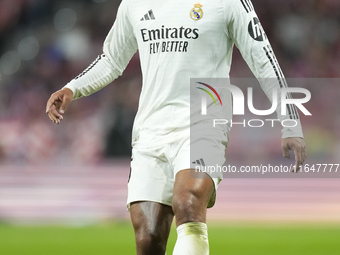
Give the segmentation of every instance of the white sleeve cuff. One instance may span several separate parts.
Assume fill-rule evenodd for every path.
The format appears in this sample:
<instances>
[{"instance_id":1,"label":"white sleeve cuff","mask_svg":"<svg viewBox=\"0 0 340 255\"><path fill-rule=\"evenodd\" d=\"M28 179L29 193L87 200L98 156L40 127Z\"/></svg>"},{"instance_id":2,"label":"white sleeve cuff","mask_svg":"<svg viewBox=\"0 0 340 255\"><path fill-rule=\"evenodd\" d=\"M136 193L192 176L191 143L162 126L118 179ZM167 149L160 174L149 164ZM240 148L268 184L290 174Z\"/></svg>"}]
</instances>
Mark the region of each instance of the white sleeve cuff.
<instances>
[{"instance_id":1,"label":"white sleeve cuff","mask_svg":"<svg viewBox=\"0 0 340 255\"><path fill-rule=\"evenodd\" d=\"M297 137L304 138L301 124L299 119L297 119L297 126L293 127L284 127L282 130L282 138ZM289 125L291 125L290 123Z\"/></svg>"}]
</instances>

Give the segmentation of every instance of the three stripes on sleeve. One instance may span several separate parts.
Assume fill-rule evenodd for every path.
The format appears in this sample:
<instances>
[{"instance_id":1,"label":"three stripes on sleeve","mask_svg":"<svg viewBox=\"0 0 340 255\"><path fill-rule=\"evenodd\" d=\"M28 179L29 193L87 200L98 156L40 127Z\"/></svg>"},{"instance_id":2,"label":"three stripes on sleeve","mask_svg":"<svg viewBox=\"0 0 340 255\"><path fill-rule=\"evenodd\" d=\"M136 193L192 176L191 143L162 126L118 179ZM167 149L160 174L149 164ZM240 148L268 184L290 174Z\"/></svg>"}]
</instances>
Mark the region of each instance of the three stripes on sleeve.
<instances>
[{"instance_id":1,"label":"three stripes on sleeve","mask_svg":"<svg viewBox=\"0 0 340 255\"><path fill-rule=\"evenodd\" d=\"M274 70L280 86L280 88L283 88L288 87L286 80L281 69L273 51L270 45L266 45L268 46L263 47L263 49ZM299 119L299 117L297 109L295 105L289 105L291 104L287 105L287 109L290 119ZM244 8L247 13L254 11L254 8L252 4L251 0L240 0ZM287 99L292 99L292 95L290 93L288 94L287 95Z\"/></svg>"},{"instance_id":2,"label":"three stripes on sleeve","mask_svg":"<svg viewBox=\"0 0 340 255\"><path fill-rule=\"evenodd\" d=\"M263 49L265 52L265 53L273 68L279 83L281 89L282 88L288 87L286 80L281 69L273 51L270 45L266 45L268 46L263 47ZM287 109L290 119L299 119L299 117L297 109L295 105L288 104L287 107ZM292 96L289 92L287 95L287 99L292 99Z\"/></svg>"}]
</instances>

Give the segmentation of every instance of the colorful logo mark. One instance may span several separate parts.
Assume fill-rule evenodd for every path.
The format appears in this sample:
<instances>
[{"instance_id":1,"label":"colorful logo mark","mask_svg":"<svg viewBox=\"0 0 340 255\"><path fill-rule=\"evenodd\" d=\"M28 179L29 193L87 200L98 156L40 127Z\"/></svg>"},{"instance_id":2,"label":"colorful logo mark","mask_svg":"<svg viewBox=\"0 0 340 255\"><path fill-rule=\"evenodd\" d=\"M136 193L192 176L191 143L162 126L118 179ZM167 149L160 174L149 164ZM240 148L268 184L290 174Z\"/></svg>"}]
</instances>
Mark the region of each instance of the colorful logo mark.
<instances>
[{"instance_id":1,"label":"colorful logo mark","mask_svg":"<svg viewBox=\"0 0 340 255\"><path fill-rule=\"evenodd\" d=\"M203 16L203 10L201 9L202 5L203 4L197 3L193 5L195 6L193 7L195 8L191 9L190 13L190 17L194 20L200 20Z\"/></svg>"},{"instance_id":2,"label":"colorful logo mark","mask_svg":"<svg viewBox=\"0 0 340 255\"><path fill-rule=\"evenodd\" d=\"M207 87L208 88L216 95L222 107L222 102L220 97L216 90L211 86L207 84L201 82L197 82L197 83ZM217 104L217 103L212 93L206 89L199 87L196 88L204 91L213 99L213 100L215 104L216 106Z\"/></svg>"}]
</instances>

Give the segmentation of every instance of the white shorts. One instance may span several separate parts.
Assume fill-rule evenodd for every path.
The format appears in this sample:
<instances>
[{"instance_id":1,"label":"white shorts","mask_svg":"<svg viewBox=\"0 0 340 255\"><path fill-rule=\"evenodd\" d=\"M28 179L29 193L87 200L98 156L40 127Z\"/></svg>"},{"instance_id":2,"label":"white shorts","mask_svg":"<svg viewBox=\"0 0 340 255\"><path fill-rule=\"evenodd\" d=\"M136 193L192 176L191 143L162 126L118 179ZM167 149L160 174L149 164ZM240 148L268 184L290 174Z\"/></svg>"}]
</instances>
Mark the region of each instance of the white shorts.
<instances>
[{"instance_id":1,"label":"white shorts","mask_svg":"<svg viewBox=\"0 0 340 255\"><path fill-rule=\"evenodd\" d=\"M132 153L131 170L128 185L128 193L127 206L129 210L131 202L142 201L152 201L171 206L175 176L180 170L189 169L195 169L197 163L201 164L214 165L218 164L223 165L225 161L225 151L228 138L222 131L216 129L211 131L203 130L198 131L199 135L191 136L191 140L188 135L181 137L177 137L172 142L161 145L153 146L133 146ZM211 177L215 186L215 191L208 204L208 208L213 207L216 197L216 191L219 183L223 178L223 173L215 173L212 175L207 172L207 177ZM209 137L209 139L204 139L204 137ZM207 157L208 154L213 156ZM190 149L194 146L195 149Z\"/></svg>"}]
</instances>

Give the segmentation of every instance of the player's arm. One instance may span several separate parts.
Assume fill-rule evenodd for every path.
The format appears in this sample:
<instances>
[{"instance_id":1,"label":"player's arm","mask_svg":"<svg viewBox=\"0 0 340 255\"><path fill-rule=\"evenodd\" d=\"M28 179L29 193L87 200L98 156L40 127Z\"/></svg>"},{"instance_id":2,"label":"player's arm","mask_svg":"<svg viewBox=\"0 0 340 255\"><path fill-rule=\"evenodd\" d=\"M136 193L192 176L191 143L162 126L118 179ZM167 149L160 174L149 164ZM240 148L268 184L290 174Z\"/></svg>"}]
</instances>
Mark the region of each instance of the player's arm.
<instances>
[{"instance_id":1,"label":"player's arm","mask_svg":"<svg viewBox=\"0 0 340 255\"><path fill-rule=\"evenodd\" d=\"M232 39L255 76L258 80L262 88L270 100L272 99L273 91L276 91L278 100L277 115L281 122L285 120L292 120L292 123L297 123L297 127L284 127L282 130L282 151L285 158L290 158L289 150L293 150L295 155L295 169L299 169L306 157L306 147L303 138L303 134L299 117L298 112L295 105L287 105L287 115L281 115L281 93L283 88L287 87L287 83L267 37L256 14L253 6L250 0L232 0L230 1L224 1L226 5L225 9L227 24L227 30L228 36Z\"/></svg>"},{"instance_id":2,"label":"player's arm","mask_svg":"<svg viewBox=\"0 0 340 255\"><path fill-rule=\"evenodd\" d=\"M129 0L123 0L118 10L116 21L108 34L103 47L103 54L98 56L96 60L91 65L75 78L68 83L64 88L54 93L47 102L46 112L51 120L58 125L63 118L62 116L65 111L68 104L73 100L81 97L90 95L100 90L110 83L122 74L131 58L137 50L137 43L133 33L133 28L129 20L127 6Z\"/></svg>"}]
</instances>

